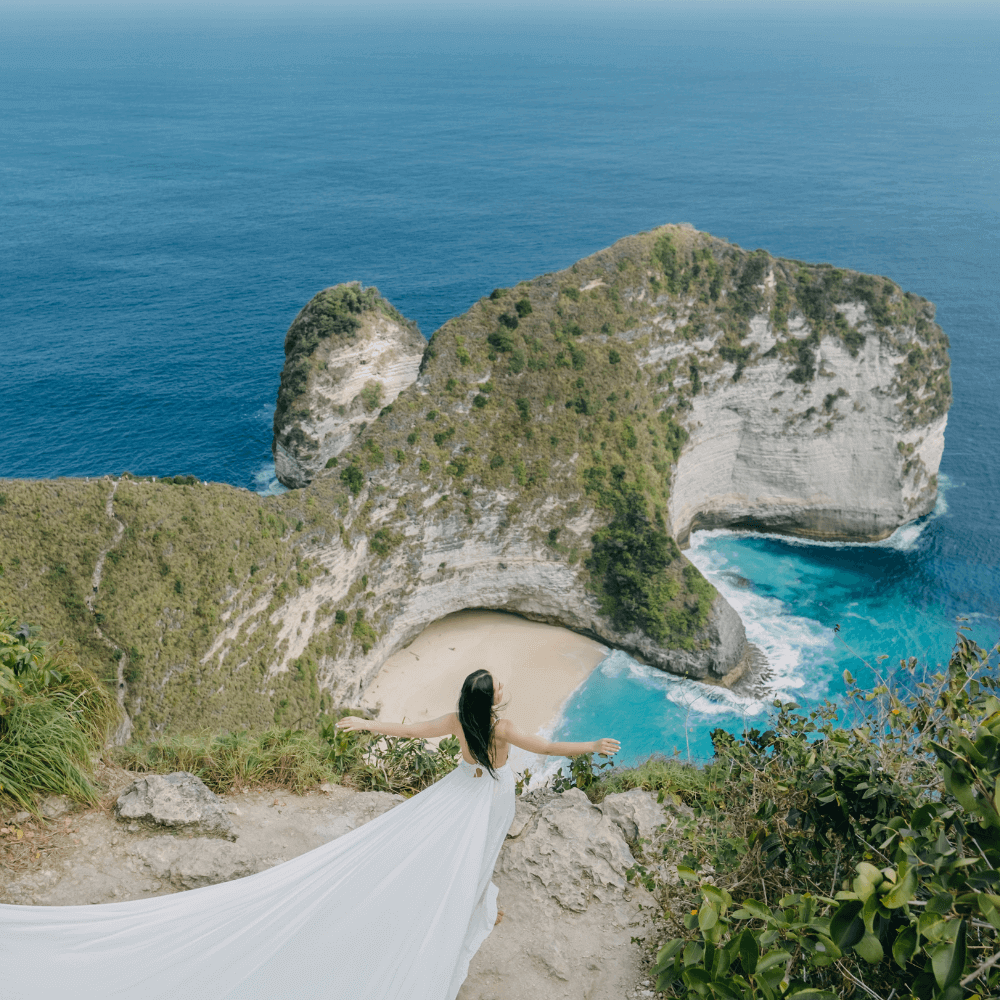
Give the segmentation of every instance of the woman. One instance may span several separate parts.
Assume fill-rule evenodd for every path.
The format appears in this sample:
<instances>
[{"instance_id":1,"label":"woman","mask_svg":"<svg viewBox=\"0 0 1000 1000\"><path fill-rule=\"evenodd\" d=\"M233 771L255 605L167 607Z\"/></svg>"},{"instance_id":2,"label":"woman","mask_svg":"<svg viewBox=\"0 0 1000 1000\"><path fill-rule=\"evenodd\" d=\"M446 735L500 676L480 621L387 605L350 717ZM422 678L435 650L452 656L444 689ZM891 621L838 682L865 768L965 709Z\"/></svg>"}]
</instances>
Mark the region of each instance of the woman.
<instances>
[{"instance_id":1,"label":"woman","mask_svg":"<svg viewBox=\"0 0 1000 1000\"><path fill-rule=\"evenodd\" d=\"M56 907L0 906L0 1000L130 998L146 1000L453 1000L466 976L470 960L495 923L497 890L489 880L514 812L514 782L507 760L511 744L539 754L617 753L619 742L607 738L590 743L555 743L520 733L496 714L503 690L487 671L476 671L464 681L457 712L420 725L385 724L348 717L338 723L339 728L415 738L456 735L462 746L462 763L444 779L369 823L302 856L246 878L166 896L103 905Z\"/></svg>"}]
</instances>

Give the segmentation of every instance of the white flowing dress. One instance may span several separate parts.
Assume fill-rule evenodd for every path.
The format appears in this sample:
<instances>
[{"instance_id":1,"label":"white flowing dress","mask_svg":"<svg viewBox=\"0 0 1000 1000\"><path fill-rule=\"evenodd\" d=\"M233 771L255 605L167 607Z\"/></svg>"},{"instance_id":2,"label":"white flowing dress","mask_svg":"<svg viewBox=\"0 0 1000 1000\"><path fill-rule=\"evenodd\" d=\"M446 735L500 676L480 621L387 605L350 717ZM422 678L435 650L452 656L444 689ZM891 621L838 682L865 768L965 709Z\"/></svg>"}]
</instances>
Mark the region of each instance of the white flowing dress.
<instances>
[{"instance_id":1,"label":"white flowing dress","mask_svg":"<svg viewBox=\"0 0 1000 1000\"><path fill-rule=\"evenodd\" d=\"M490 878L514 813L514 780L509 764L496 770L496 780L463 760L454 771L427 789L361 827L306 854L249 877L165 896L118 903L77 906L0 906L0 998L7 1000L310 1000L453 1000L467 975L469 962L495 924L497 891Z\"/></svg>"}]
</instances>

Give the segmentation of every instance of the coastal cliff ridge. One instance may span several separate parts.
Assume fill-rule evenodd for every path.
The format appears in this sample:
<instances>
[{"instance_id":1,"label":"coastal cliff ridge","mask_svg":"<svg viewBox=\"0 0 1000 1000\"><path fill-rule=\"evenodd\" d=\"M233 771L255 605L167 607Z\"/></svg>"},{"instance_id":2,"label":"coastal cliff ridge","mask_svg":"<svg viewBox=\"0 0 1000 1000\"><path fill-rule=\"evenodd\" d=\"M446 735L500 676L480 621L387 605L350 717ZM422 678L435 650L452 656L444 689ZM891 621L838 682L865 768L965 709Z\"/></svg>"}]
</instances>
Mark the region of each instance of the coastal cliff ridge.
<instances>
[{"instance_id":1,"label":"coastal cliff ridge","mask_svg":"<svg viewBox=\"0 0 1000 1000\"><path fill-rule=\"evenodd\" d=\"M48 517L48 530L31 552L15 553L15 532L0 534L3 598L20 605L54 635L75 636L77 650L115 684L139 734L188 727L307 723L331 704L356 704L385 661L434 621L465 608L501 609L583 633L668 671L716 683L737 684L755 660L738 615L682 553L697 527L748 528L830 540L873 541L932 510L951 394L946 340L930 303L884 278L747 251L687 226L668 226L626 238L564 270L493 292L435 332L429 343L375 291L355 283L326 289L303 309L289 333L275 424L275 468L293 491L266 498L222 485L123 477L109 502L109 482L5 483L5 516ZM99 591L92 594L89 569L102 550L108 554ZM117 648L112 672L106 644L93 638L94 624ZM125 534L118 540L103 507L110 502Z\"/></svg>"}]
</instances>

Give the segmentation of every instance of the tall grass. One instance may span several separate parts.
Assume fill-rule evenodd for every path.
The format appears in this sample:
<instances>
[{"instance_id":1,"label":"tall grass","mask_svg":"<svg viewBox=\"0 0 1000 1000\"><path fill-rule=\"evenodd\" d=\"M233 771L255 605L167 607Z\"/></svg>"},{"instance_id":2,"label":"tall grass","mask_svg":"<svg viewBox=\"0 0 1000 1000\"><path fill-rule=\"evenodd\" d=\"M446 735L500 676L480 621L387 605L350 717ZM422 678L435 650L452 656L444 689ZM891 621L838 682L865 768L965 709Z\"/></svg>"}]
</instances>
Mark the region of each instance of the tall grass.
<instances>
[{"instance_id":1,"label":"tall grass","mask_svg":"<svg viewBox=\"0 0 1000 1000\"><path fill-rule=\"evenodd\" d=\"M4 801L37 813L39 797L46 794L64 794L80 802L94 803L98 793L92 782L91 753L102 746L110 729L118 720L118 709L112 697L92 673L75 663L60 645L51 656L48 647L37 638L33 631L0 607L0 791L0 806Z\"/></svg>"},{"instance_id":2,"label":"tall grass","mask_svg":"<svg viewBox=\"0 0 1000 1000\"><path fill-rule=\"evenodd\" d=\"M210 789L219 794L250 787L264 785L285 787L295 792L301 792L324 781L335 781L340 777L331 757L330 747L313 732L273 728L261 733L236 732L219 735L192 735L158 738L114 750L115 761L130 771L156 773L186 771L200 777Z\"/></svg>"},{"instance_id":3,"label":"tall grass","mask_svg":"<svg viewBox=\"0 0 1000 1000\"><path fill-rule=\"evenodd\" d=\"M219 735L193 735L157 738L113 750L115 762L132 771L144 773L166 773L181 770L197 775L213 792L222 793L258 786L283 787L299 793L326 781L342 783L359 790L377 790L411 795L433 783L456 766L459 749L457 740L445 740L436 750L422 740L392 739L337 730L332 720L317 732L275 728L256 734L244 731Z\"/></svg>"},{"instance_id":4,"label":"tall grass","mask_svg":"<svg viewBox=\"0 0 1000 1000\"><path fill-rule=\"evenodd\" d=\"M82 726L72 704L74 699L67 691L30 696L19 700L0 719L0 793L24 809L36 811L39 794L65 794L78 801L93 803L98 795L90 779L89 752L92 745L86 728Z\"/></svg>"}]
</instances>

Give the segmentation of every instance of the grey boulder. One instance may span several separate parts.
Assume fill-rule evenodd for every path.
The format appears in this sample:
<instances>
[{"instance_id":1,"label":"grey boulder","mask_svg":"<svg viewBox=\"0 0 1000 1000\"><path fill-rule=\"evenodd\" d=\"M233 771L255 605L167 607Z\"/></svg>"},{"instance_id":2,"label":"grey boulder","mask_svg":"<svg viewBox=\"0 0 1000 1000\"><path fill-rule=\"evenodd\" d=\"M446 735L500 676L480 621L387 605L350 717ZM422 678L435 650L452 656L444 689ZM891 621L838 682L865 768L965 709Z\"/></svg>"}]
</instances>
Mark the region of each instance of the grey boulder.
<instances>
[{"instance_id":1,"label":"grey boulder","mask_svg":"<svg viewBox=\"0 0 1000 1000\"><path fill-rule=\"evenodd\" d=\"M132 846L130 852L152 877L168 882L175 889L191 889L247 876L270 867L276 859L257 858L250 850L239 845L211 838L186 839L162 834L142 840Z\"/></svg>"},{"instance_id":2,"label":"grey boulder","mask_svg":"<svg viewBox=\"0 0 1000 1000\"><path fill-rule=\"evenodd\" d=\"M175 772L167 775L150 774L135 780L118 798L115 809L117 817L124 821L136 821L158 826L180 829L235 840L232 824L222 801L195 775L185 772Z\"/></svg>"},{"instance_id":3,"label":"grey boulder","mask_svg":"<svg viewBox=\"0 0 1000 1000\"><path fill-rule=\"evenodd\" d=\"M605 797L600 806L604 816L611 820L621 831L624 838L629 844L637 844L640 840L651 841L658 827L664 824L664 812L661 806L657 805L653 797L649 792L636 788L625 792L610 794Z\"/></svg>"}]
</instances>

